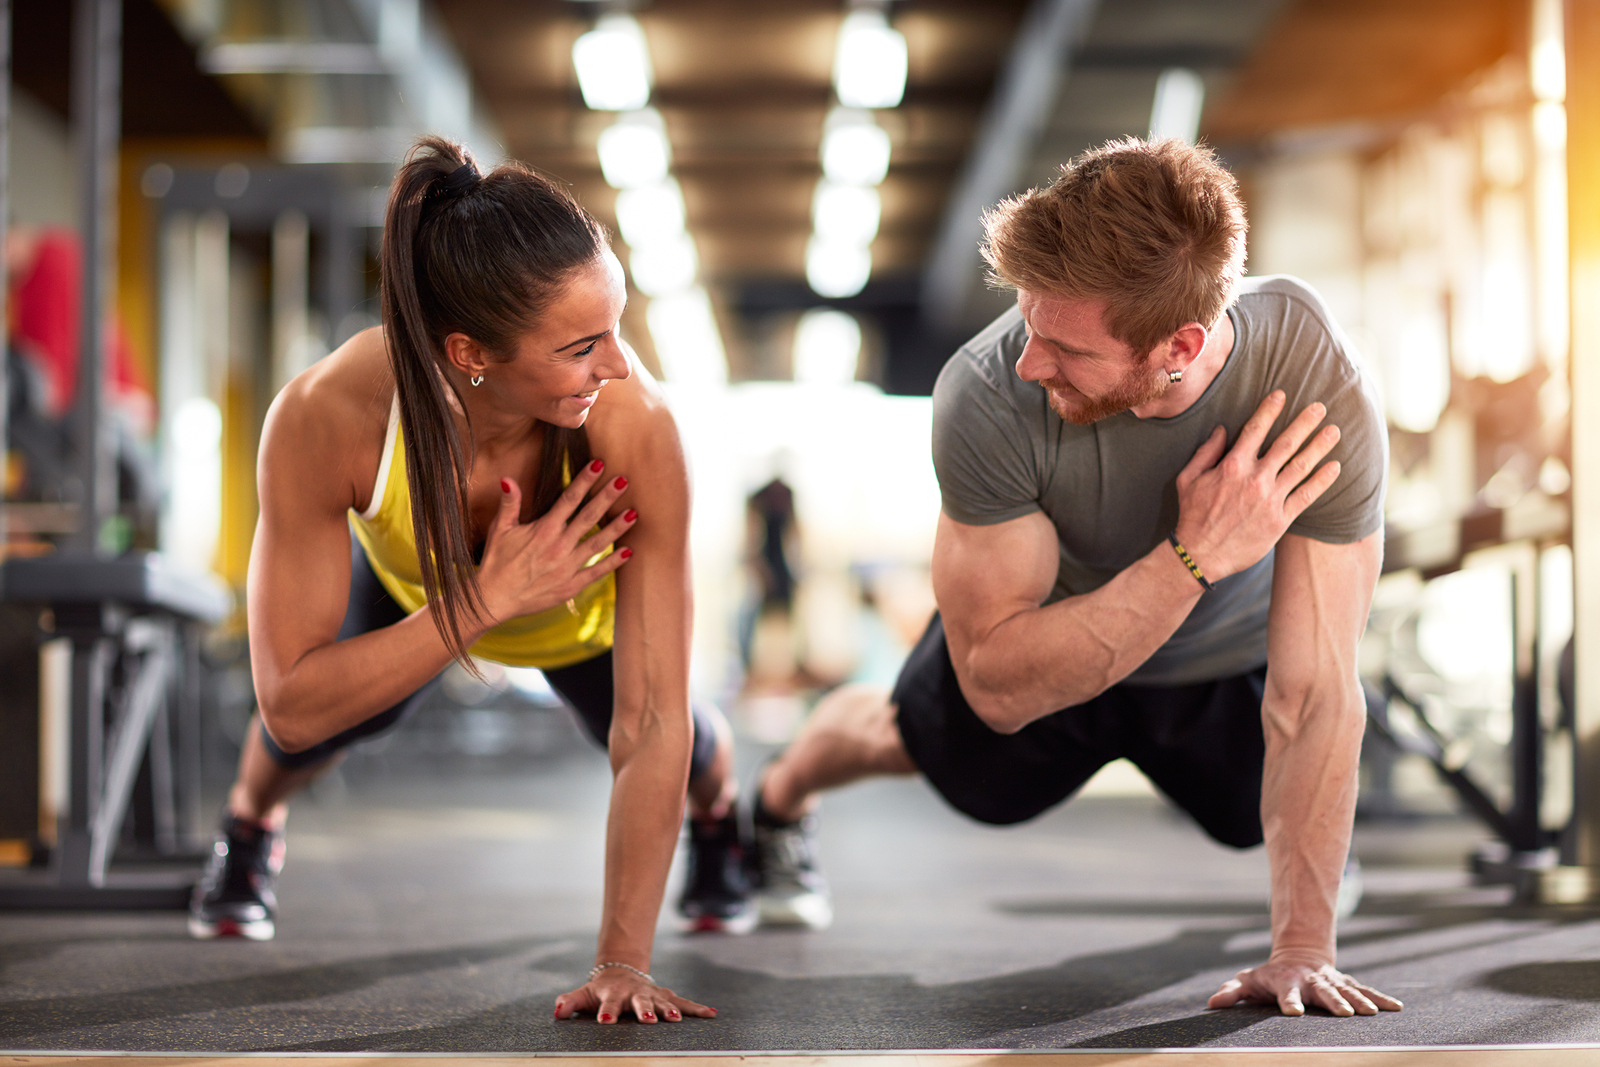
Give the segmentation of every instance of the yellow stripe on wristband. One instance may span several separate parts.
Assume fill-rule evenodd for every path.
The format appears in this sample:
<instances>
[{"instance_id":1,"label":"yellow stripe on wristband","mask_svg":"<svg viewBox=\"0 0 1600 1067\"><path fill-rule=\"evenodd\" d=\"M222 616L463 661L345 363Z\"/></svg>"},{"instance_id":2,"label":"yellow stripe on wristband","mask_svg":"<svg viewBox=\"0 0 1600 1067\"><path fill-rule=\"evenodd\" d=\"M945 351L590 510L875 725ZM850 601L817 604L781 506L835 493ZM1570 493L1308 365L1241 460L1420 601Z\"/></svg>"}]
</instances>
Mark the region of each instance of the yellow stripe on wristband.
<instances>
[{"instance_id":1,"label":"yellow stripe on wristband","mask_svg":"<svg viewBox=\"0 0 1600 1067\"><path fill-rule=\"evenodd\" d=\"M1184 564L1207 593L1215 588L1212 583L1206 579L1198 565L1179 541L1174 533L1168 535L1169 541Z\"/></svg>"}]
</instances>

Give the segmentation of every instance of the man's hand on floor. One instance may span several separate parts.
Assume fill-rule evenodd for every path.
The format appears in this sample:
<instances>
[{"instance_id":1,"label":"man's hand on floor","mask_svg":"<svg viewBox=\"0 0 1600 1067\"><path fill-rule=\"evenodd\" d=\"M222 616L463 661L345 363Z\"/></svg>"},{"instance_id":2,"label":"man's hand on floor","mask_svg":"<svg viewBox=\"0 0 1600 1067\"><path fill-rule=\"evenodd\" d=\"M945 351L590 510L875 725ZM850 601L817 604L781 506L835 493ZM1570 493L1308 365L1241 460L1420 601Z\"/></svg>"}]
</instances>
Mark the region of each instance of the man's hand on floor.
<instances>
[{"instance_id":1,"label":"man's hand on floor","mask_svg":"<svg viewBox=\"0 0 1600 1067\"><path fill-rule=\"evenodd\" d=\"M1335 1016L1374 1015L1381 1011L1400 1011L1403 1006L1400 1001L1354 980L1331 966L1287 961L1269 963L1241 971L1208 1000L1208 1008L1226 1008L1242 1002L1269 1004L1276 1003L1285 1016L1302 1016L1308 1005L1323 1008Z\"/></svg>"}]
</instances>

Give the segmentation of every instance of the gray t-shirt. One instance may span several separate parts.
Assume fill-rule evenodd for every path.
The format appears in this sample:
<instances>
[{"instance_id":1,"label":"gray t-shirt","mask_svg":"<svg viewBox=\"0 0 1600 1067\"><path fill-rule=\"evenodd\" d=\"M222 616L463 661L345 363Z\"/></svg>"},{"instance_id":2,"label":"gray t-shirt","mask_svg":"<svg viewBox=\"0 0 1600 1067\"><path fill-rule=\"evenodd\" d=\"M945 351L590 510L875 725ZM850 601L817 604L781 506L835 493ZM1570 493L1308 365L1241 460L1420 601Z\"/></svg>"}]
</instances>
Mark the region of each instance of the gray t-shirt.
<instances>
[{"instance_id":1,"label":"gray t-shirt","mask_svg":"<svg viewBox=\"0 0 1600 1067\"><path fill-rule=\"evenodd\" d=\"M1289 527L1289 532L1331 543L1352 543L1380 530L1388 459L1385 421L1372 384L1362 373L1351 346L1313 289L1291 276L1246 279L1229 314L1236 332L1234 346L1221 371L1195 405L1171 418L1140 418L1127 411L1087 426L1073 425L1053 413L1044 389L1014 373L1027 336L1019 310L1012 308L959 350L942 371L933 395L933 456L945 513L960 523L990 526L1040 510L1056 525L1060 551L1058 576L1047 603L1096 590L1166 539L1178 520L1177 475L1217 424L1226 426L1230 446L1257 405L1274 389L1284 389L1288 403L1267 438L1268 443L1308 404L1321 400L1342 437L1329 457L1343 465L1336 482ZM1175 685L1231 676L1265 664L1273 554L1215 585L1166 643L1126 679L1130 684Z\"/></svg>"}]
</instances>

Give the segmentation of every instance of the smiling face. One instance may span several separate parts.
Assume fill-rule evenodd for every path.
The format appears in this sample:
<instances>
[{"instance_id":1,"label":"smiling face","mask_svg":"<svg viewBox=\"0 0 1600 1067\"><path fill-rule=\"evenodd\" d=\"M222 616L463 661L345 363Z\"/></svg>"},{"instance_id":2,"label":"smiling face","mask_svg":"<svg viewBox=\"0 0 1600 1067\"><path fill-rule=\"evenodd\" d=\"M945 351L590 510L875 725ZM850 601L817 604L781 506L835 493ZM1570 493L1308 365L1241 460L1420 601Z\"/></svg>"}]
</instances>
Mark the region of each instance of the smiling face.
<instances>
[{"instance_id":1,"label":"smiling face","mask_svg":"<svg viewBox=\"0 0 1600 1067\"><path fill-rule=\"evenodd\" d=\"M1171 386L1161 362L1163 346L1141 356L1107 333L1103 321L1105 302L1018 290L1018 304L1028 330L1028 338L1015 369L1021 379L1037 382L1047 390L1050 406L1064 420L1083 426L1124 411L1138 408L1161 398Z\"/></svg>"},{"instance_id":2,"label":"smiling face","mask_svg":"<svg viewBox=\"0 0 1600 1067\"><path fill-rule=\"evenodd\" d=\"M564 428L582 427L601 389L610 380L627 379L632 369L618 338L617 325L626 302L622 269L614 254L607 250L593 263L574 271L566 285L551 299L537 327L519 339L512 360L488 364L484 377L492 384L494 401L522 413Z\"/></svg>"}]
</instances>

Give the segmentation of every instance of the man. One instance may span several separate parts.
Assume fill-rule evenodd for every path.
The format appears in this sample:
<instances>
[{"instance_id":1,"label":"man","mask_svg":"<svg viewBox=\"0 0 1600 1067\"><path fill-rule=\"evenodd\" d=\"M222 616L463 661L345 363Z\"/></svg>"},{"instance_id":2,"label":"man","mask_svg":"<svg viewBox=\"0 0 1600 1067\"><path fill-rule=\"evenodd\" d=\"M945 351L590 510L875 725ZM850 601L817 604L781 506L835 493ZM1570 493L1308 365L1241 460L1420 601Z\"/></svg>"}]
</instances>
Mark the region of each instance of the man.
<instances>
[{"instance_id":1,"label":"man","mask_svg":"<svg viewBox=\"0 0 1600 1067\"><path fill-rule=\"evenodd\" d=\"M1222 986L1210 1006L1263 1001L1298 1016L1310 1003L1339 1016L1400 1009L1401 1003L1335 970L1335 902L1350 840L1365 709L1355 659L1379 568L1387 441L1381 412L1344 339L1313 291L1289 277L1242 280L1246 227L1234 180L1205 148L1128 140L1109 144L1065 166L1056 184L1003 203L986 218L985 256L996 280L1016 290L1018 304L960 350L942 372L934 393L933 453L943 498L932 567L939 612L907 661L892 694L857 687L833 693L762 779L755 808L757 862L767 916L821 927L830 917L825 885L808 858L815 792L872 774L922 772L957 810L994 825L1024 821L1068 797L1105 762L1126 756L1216 840L1241 849L1266 841L1272 877L1272 956Z\"/></svg>"}]
</instances>

